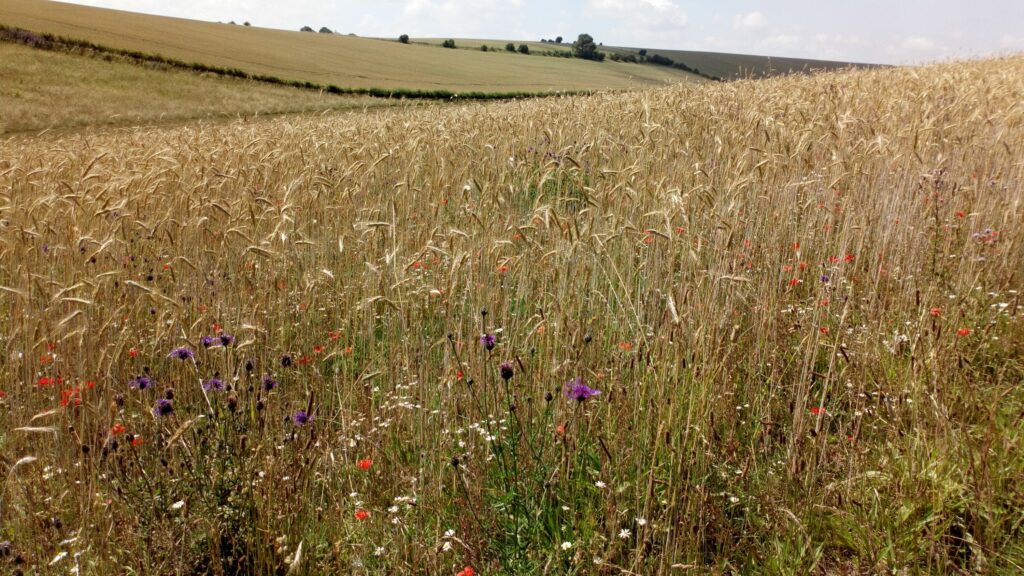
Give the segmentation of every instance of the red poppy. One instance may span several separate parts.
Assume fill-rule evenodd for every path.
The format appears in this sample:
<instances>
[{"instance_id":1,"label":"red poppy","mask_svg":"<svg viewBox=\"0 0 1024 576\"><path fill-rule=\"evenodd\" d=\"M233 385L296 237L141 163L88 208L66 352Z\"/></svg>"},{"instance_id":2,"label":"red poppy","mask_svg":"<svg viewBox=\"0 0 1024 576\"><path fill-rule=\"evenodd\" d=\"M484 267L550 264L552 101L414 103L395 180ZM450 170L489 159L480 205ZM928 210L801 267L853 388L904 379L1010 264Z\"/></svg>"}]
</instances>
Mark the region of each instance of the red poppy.
<instances>
[{"instance_id":1,"label":"red poppy","mask_svg":"<svg viewBox=\"0 0 1024 576\"><path fill-rule=\"evenodd\" d=\"M941 314L941 308L939 307L934 307L930 308L929 313L932 317L939 317Z\"/></svg>"},{"instance_id":2,"label":"red poppy","mask_svg":"<svg viewBox=\"0 0 1024 576\"><path fill-rule=\"evenodd\" d=\"M795 242L791 244L791 246L793 250L800 250L801 245L800 244L799 242Z\"/></svg>"},{"instance_id":3,"label":"red poppy","mask_svg":"<svg viewBox=\"0 0 1024 576\"><path fill-rule=\"evenodd\" d=\"M359 459L356 464L357 467L363 470L369 470L372 465L372 459Z\"/></svg>"},{"instance_id":4,"label":"red poppy","mask_svg":"<svg viewBox=\"0 0 1024 576\"><path fill-rule=\"evenodd\" d=\"M829 328L825 326L823 326L819 328L820 333L823 335L828 335L829 333Z\"/></svg>"},{"instance_id":5,"label":"red poppy","mask_svg":"<svg viewBox=\"0 0 1024 576\"><path fill-rule=\"evenodd\" d=\"M847 254L844 258L844 261L848 263L851 262L853 262L855 258L855 256L851 254Z\"/></svg>"},{"instance_id":6,"label":"red poppy","mask_svg":"<svg viewBox=\"0 0 1024 576\"><path fill-rule=\"evenodd\" d=\"M465 566L464 569L459 572L458 572L456 576L474 576L474 569L470 566Z\"/></svg>"},{"instance_id":7,"label":"red poppy","mask_svg":"<svg viewBox=\"0 0 1024 576\"><path fill-rule=\"evenodd\" d=\"M0 390L0 398L5 398L7 395L6 391Z\"/></svg>"},{"instance_id":8,"label":"red poppy","mask_svg":"<svg viewBox=\"0 0 1024 576\"><path fill-rule=\"evenodd\" d=\"M128 354L130 358L135 358L139 355L139 351L135 348L134 347L129 349Z\"/></svg>"},{"instance_id":9,"label":"red poppy","mask_svg":"<svg viewBox=\"0 0 1024 576\"><path fill-rule=\"evenodd\" d=\"M56 379L52 377L40 377L37 382L37 386L48 386L56 383Z\"/></svg>"},{"instance_id":10,"label":"red poppy","mask_svg":"<svg viewBox=\"0 0 1024 576\"><path fill-rule=\"evenodd\" d=\"M144 442L144 441L142 437L143 436L137 435L132 438L131 443L132 446L141 446Z\"/></svg>"},{"instance_id":11,"label":"red poppy","mask_svg":"<svg viewBox=\"0 0 1024 576\"><path fill-rule=\"evenodd\" d=\"M461 370L457 370L456 373L457 380L462 380L464 376L464 372L460 369Z\"/></svg>"},{"instance_id":12,"label":"red poppy","mask_svg":"<svg viewBox=\"0 0 1024 576\"><path fill-rule=\"evenodd\" d=\"M329 337L331 341L337 341L340 337L340 331L332 331L330 332L329 333Z\"/></svg>"},{"instance_id":13,"label":"red poppy","mask_svg":"<svg viewBox=\"0 0 1024 576\"><path fill-rule=\"evenodd\" d=\"M800 282L801 281L797 278L793 278L788 282L789 286L797 286Z\"/></svg>"},{"instance_id":14,"label":"red poppy","mask_svg":"<svg viewBox=\"0 0 1024 576\"><path fill-rule=\"evenodd\" d=\"M810 408L810 413L813 415L818 415L826 413L826 409L823 407L816 406Z\"/></svg>"},{"instance_id":15,"label":"red poppy","mask_svg":"<svg viewBox=\"0 0 1024 576\"><path fill-rule=\"evenodd\" d=\"M807 262L801 261L799 263L799 268L802 270L806 269L808 266Z\"/></svg>"},{"instance_id":16,"label":"red poppy","mask_svg":"<svg viewBox=\"0 0 1024 576\"><path fill-rule=\"evenodd\" d=\"M318 354L322 353L324 349L323 347L318 345L319 346L315 346L313 350L314 354Z\"/></svg>"},{"instance_id":17,"label":"red poppy","mask_svg":"<svg viewBox=\"0 0 1024 576\"><path fill-rule=\"evenodd\" d=\"M170 263L164 263L163 265L163 269L165 270L169 270L171 267Z\"/></svg>"},{"instance_id":18,"label":"red poppy","mask_svg":"<svg viewBox=\"0 0 1024 576\"><path fill-rule=\"evenodd\" d=\"M619 348L624 351L631 351L633 347L632 343L625 341L623 341L618 344Z\"/></svg>"},{"instance_id":19,"label":"red poppy","mask_svg":"<svg viewBox=\"0 0 1024 576\"><path fill-rule=\"evenodd\" d=\"M958 337L964 337L970 335L973 331L969 328L959 328L956 333Z\"/></svg>"},{"instance_id":20,"label":"red poppy","mask_svg":"<svg viewBox=\"0 0 1024 576\"><path fill-rule=\"evenodd\" d=\"M499 265L496 270L500 273L504 273L508 272L509 268L507 265Z\"/></svg>"},{"instance_id":21,"label":"red poppy","mask_svg":"<svg viewBox=\"0 0 1024 576\"><path fill-rule=\"evenodd\" d=\"M964 218L966 214L965 213L964 211L957 211L956 213L956 217L960 219Z\"/></svg>"},{"instance_id":22,"label":"red poppy","mask_svg":"<svg viewBox=\"0 0 1024 576\"><path fill-rule=\"evenodd\" d=\"M46 365L52 362L54 358L53 357L53 356L49 354L45 354L40 356L40 364L42 365Z\"/></svg>"},{"instance_id":23,"label":"red poppy","mask_svg":"<svg viewBox=\"0 0 1024 576\"><path fill-rule=\"evenodd\" d=\"M356 519L361 521L366 520L370 516L369 512L362 509L357 509L354 515Z\"/></svg>"},{"instance_id":24,"label":"red poppy","mask_svg":"<svg viewBox=\"0 0 1024 576\"><path fill-rule=\"evenodd\" d=\"M838 256L829 256L828 258L828 262L831 263L837 263L839 259Z\"/></svg>"},{"instance_id":25,"label":"red poppy","mask_svg":"<svg viewBox=\"0 0 1024 576\"><path fill-rule=\"evenodd\" d=\"M565 423L559 423L556 427L556 433L560 435L561 435L565 434L566 428L566 427Z\"/></svg>"},{"instance_id":26,"label":"red poppy","mask_svg":"<svg viewBox=\"0 0 1024 576\"><path fill-rule=\"evenodd\" d=\"M111 435L119 435L125 433L127 430L124 425L120 423L116 423L111 429Z\"/></svg>"}]
</instances>

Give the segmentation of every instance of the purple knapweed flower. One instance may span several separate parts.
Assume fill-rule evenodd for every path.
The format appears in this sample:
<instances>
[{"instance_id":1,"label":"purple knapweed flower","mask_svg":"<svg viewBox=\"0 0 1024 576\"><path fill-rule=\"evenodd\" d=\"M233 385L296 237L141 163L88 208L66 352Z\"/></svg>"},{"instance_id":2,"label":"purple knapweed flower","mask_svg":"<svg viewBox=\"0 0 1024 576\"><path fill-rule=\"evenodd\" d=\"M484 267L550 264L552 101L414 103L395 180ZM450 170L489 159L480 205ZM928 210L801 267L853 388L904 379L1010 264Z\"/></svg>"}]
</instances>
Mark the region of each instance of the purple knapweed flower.
<instances>
[{"instance_id":1,"label":"purple knapweed flower","mask_svg":"<svg viewBox=\"0 0 1024 576\"><path fill-rule=\"evenodd\" d=\"M157 400L152 411L154 416L161 417L168 416L173 413L173 401L165 398L162 398Z\"/></svg>"},{"instance_id":2,"label":"purple knapweed flower","mask_svg":"<svg viewBox=\"0 0 1024 576\"><path fill-rule=\"evenodd\" d=\"M303 426L307 424L313 420L313 417L304 410L299 410L293 414L292 419L293 423L297 426Z\"/></svg>"},{"instance_id":3,"label":"purple knapweed flower","mask_svg":"<svg viewBox=\"0 0 1024 576\"><path fill-rule=\"evenodd\" d=\"M268 375L265 375L262 380L262 384L265 391L270 391L277 387L280 384L275 379Z\"/></svg>"},{"instance_id":4,"label":"purple knapweed flower","mask_svg":"<svg viewBox=\"0 0 1024 576\"><path fill-rule=\"evenodd\" d=\"M820 279L822 283L827 283L830 281L830 277L826 274L822 274L824 275L821 275Z\"/></svg>"},{"instance_id":5,"label":"purple knapweed flower","mask_svg":"<svg viewBox=\"0 0 1024 576\"><path fill-rule=\"evenodd\" d=\"M582 402L590 398L602 394L599 390L593 389L583 383L582 378L578 377L566 384L566 389L565 393L568 398L580 402Z\"/></svg>"},{"instance_id":6,"label":"purple knapweed flower","mask_svg":"<svg viewBox=\"0 0 1024 576\"><path fill-rule=\"evenodd\" d=\"M482 334L480 337L480 344L484 346L488 351L492 350L495 346L497 340L495 335L491 334Z\"/></svg>"},{"instance_id":7,"label":"purple knapweed flower","mask_svg":"<svg viewBox=\"0 0 1024 576\"><path fill-rule=\"evenodd\" d=\"M507 381L511 379L514 375L514 368L512 362L507 361L500 364L500 374L503 380Z\"/></svg>"},{"instance_id":8,"label":"purple knapweed flower","mask_svg":"<svg viewBox=\"0 0 1024 576\"><path fill-rule=\"evenodd\" d=\"M282 367L287 368L291 366L293 362L292 357L289 355L285 355L281 357L280 362Z\"/></svg>"},{"instance_id":9,"label":"purple knapweed flower","mask_svg":"<svg viewBox=\"0 0 1024 576\"><path fill-rule=\"evenodd\" d=\"M211 336L206 335L201 337L200 341L201 345L205 348L209 348L215 344L215 338Z\"/></svg>"},{"instance_id":10,"label":"purple knapweed flower","mask_svg":"<svg viewBox=\"0 0 1024 576\"><path fill-rule=\"evenodd\" d=\"M231 345L235 340L233 336L229 334L224 333L219 336L219 339L221 346L227 347Z\"/></svg>"},{"instance_id":11,"label":"purple knapweed flower","mask_svg":"<svg viewBox=\"0 0 1024 576\"><path fill-rule=\"evenodd\" d=\"M175 349L170 352L169 357L178 359L182 361L190 359L194 359L194 352L187 347L180 347Z\"/></svg>"},{"instance_id":12,"label":"purple knapweed flower","mask_svg":"<svg viewBox=\"0 0 1024 576\"><path fill-rule=\"evenodd\" d=\"M129 386L134 389L140 390L144 390L152 387L155 383L152 378L144 375L140 375L129 382Z\"/></svg>"},{"instance_id":13,"label":"purple knapweed flower","mask_svg":"<svg viewBox=\"0 0 1024 576\"><path fill-rule=\"evenodd\" d=\"M203 384L204 390L208 392L211 391L222 391L224 387L223 381L219 377L215 376Z\"/></svg>"}]
</instances>

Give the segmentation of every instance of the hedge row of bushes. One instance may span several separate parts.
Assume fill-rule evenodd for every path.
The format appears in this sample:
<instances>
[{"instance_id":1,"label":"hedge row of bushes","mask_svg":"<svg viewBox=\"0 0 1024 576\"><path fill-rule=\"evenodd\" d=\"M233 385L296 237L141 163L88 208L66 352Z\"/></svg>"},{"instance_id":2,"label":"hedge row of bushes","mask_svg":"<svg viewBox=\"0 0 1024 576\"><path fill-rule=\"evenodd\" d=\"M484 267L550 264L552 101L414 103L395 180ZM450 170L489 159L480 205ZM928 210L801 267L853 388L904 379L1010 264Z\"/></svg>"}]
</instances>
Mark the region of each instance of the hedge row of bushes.
<instances>
[{"instance_id":1,"label":"hedge row of bushes","mask_svg":"<svg viewBox=\"0 0 1024 576\"><path fill-rule=\"evenodd\" d=\"M270 75L248 73L242 70L183 61L154 54L108 47L81 40L67 38L46 33L41 34L18 28L0 25L0 40L46 50L100 56L108 59L112 56L136 65L155 65L162 68L182 69L225 77L311 90L316 90L338 95L360 95L384 98L430 99L439 100L493 100L590 94L590 91L538 92L519 91L505 92L457 92L449 90L437 90L341 87L331 84L325 85L307 81L286 80Z\"/></svg>"}]
</instances>

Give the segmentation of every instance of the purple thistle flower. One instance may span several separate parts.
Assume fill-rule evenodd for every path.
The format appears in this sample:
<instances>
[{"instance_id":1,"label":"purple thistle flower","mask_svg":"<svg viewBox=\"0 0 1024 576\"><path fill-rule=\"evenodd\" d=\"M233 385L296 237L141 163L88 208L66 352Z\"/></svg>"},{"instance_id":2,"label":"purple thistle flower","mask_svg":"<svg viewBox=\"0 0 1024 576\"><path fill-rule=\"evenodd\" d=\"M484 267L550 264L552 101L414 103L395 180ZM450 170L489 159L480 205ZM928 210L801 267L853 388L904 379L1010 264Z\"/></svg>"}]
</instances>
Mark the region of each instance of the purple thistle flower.
<instances>
[{"instance_id":1,"label":"purple thistle flower","mask_svg":"<svg viewBox=\"0 0 1024 576\"><path fill-rule=\"evenodd\" d=\"M514 375L514 368L512 362L507 361L500 364L500 374L503 380L509 381Z\"/></svg>"},{"instance_id":2,"label":"purple thistle flower","mask_svg":"<svg viewBox=\"0 0 1024 576\"><path fill-rule=\"evenodd\" d=\"M204 391L221 391L224 389L224 385L222 381L219 377L215 376L203 384Z\"/></svg>"},{"instance_id":3,"label":"purple thistle flower","mask_svg":"<svg viewBox=\"0 0 1024 576\"><path fill-rule=\"evenodd\" d=\"M566 389L565 393L568 398L580 402L582 402L590 398L601 394L601 391L591 388L583 383L582 377L578 377L566 384Z\"/></svg>"},{"instance_id":4,"label":"purple thistle flower","mask_svg":"<svg viewBox=\"0 0 1024 576\"><path fill-rule=\"evenodd\" d=\"M161 399L157 400L152 411L154 416L159 417L168 416L173 413L173 401L162 397Z\"/></svg>"},{"instance_id":5,"label":"purple thistle flower","mask_svg":"<svg viewBox=\"0 0 1024 576\"><path fill-rule=\"evenodd\" d=\"M823 283L827 283L830 281L830 277L826 274L823 274L820 278L821 282Z\"/></svg>"},{"instance_id":6,"label":"purple thistle flower","mask_svg":"<svg viewBox=\"0 0 1024 576\"><path fill-rule=\"evenodd\" d=\"M194 352L187 347L180 347L171 351L169 357L178 359L183 361L190 359L194 359Z\"/></svg>"},{"instance_id":7,"label":"purple thistle flower","mask_svg":"<svg viewBox=\"0 0 1024 576\"><path fill-rule=\"evenodd\" d=\"M152 378L144 375L140 375L129 382L129 386L133 389L142 390L152 387L155 383Z\"/></svg>"},{"instance_id":8,"label":"purple thistle flower","mask_svg":"<svg viewBox=\"0 0 1024 576\"><path fill-rule=\"evenodd\" d=\"M495 346L497 340L495 335L491 334L484 334L480 336L480 344L484 346L488 351L492 350Z\"/></svg>"},{"instance_id":9,"label":"purple thistle flower","mask_svg":"<svg viewBox=\"0 0 1024 576\"><path fill-rule=\"evenodd\" d=\"M219 339L221 346L227 347L231 345L235 340L233 336L229 334L224 333L219 336Z\"/></svg>"},{"instance_id":10,"label":"purple thistle flower","mask_svg":"<svg viewBox=\"0 0 1024 576\"><path fill-rule=\"evenodd\" d=\"M303 426L307 424L313 420L313 417L304 410L300 410L295 412L292 418L293 423L297 426Z\"/></svg>"},{"instance_id":11,"label":"purple thistle flower","mask_svg":"<svg viewBox=\"0 0 1024 576\"><path fill-rule=\"evenodd\" d=\"M275 379L268 375L265 375L262 381L263 387L265 391L270 391L277 387L280 384Z\"/></svg>"},{"instance_id":12,"label":"purple thistle flower","mask_svg":"<svg viewBox=\"0 0 1024 576\"><path fill-rule=\"evenodd\" d=\"M205 335L200 339L201 345L205 348L210 348L214 344L215 340L212 336Z\"/></svg>"}]
</instances>

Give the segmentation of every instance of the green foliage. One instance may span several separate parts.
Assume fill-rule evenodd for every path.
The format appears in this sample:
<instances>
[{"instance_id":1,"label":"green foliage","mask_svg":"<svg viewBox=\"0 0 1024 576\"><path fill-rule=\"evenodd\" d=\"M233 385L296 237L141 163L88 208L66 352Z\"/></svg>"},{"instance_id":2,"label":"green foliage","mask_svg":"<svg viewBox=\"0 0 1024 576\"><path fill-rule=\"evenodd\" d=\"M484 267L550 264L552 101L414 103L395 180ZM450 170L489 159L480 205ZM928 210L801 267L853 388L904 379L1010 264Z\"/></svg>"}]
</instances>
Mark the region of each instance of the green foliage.
<instances>
[{"instance_id":1,"label":"green foliage","mask_svg":"<svg viewBox=\"0 0 1024 576\"><path fill-rule=\"evenodd\" d=\"M598 51L597 46L592 36L585 33L581 33L573 44L573 48L572 52L575 57L587 60L599 61L603 61L605 57L604 53Z\"/></svg>"},{"instance_id":2,"label":"green foliage","mask_svg":"<svg viewBox=\"0 0 1024 576\"><path fill-rule=\"evenodd\" d=\"M400 43L407 44L409 44L410 39L408 35L409 34L401 34L398 39Z\"/></svg>"},{"instance_id":3,"label":"green foliage","mask_svg":"<svg viewBox=\"0 0 1024 576\"><path fill-rule=\"evenodd\" d=\"M522 54L526 54L528 55L530 53L529 46L526 44L520 44L518 48L518 52Z\"/></svg>"},{"instance_id":4,"label":"green foliage","mask_svg":"<svg viewBox=\"0 0 1024 576\"><path fill-rule=\"evenodd\" d=\"M515 44L511 42L510 42L506 44L505 49L506 51L511 52L515 52L516 50Z\"/></svg>"},{"instance_id":5,"label":"green foliage","mask_svg":"<svg viewBox=\"0 0 1024 576\"><path fill-rule=\"evenodd\" d=\"M452 49L456 48L456 44L454 40L452 39L448 39L444 41L443 40L442 47Z\"/></svg>"}]
</instances>

